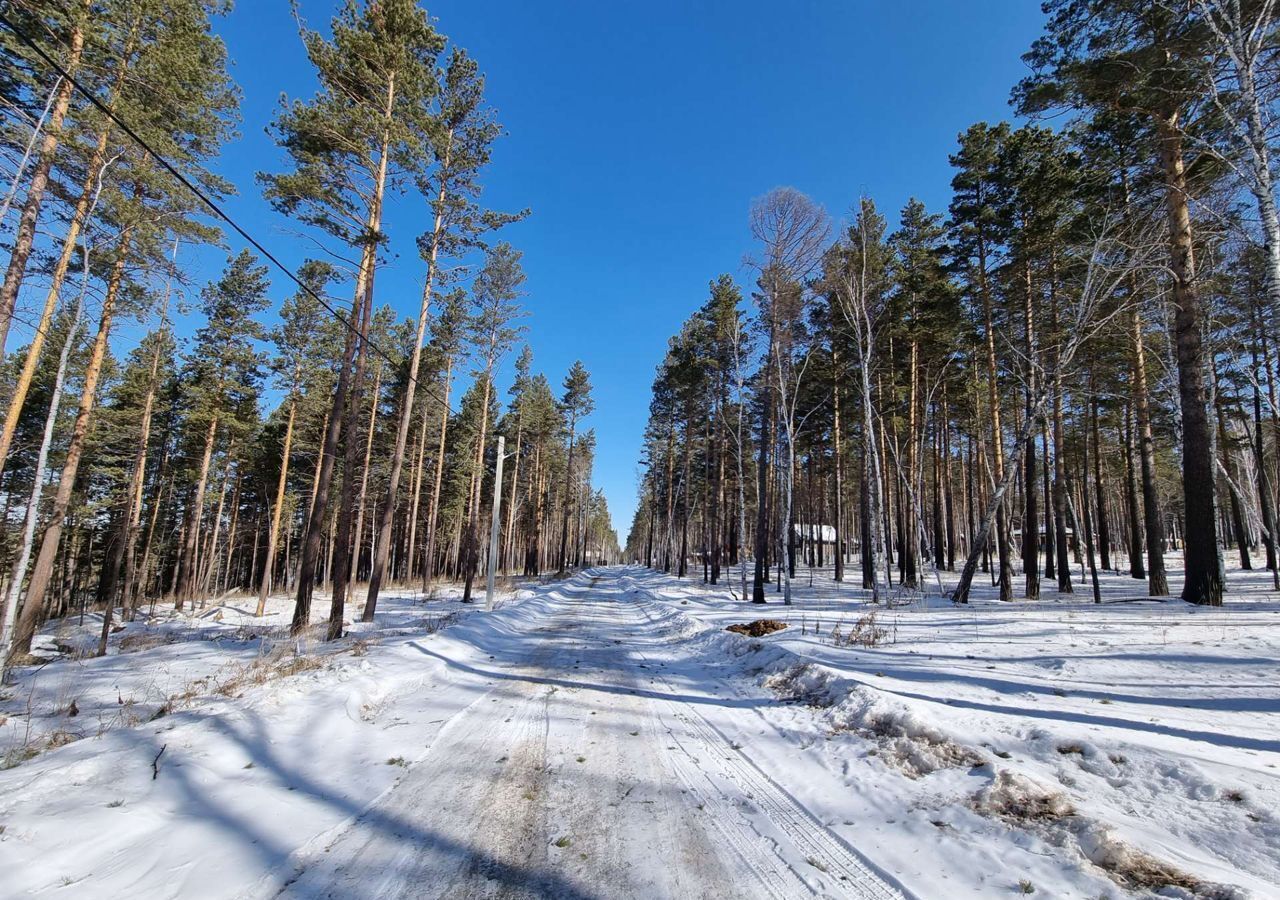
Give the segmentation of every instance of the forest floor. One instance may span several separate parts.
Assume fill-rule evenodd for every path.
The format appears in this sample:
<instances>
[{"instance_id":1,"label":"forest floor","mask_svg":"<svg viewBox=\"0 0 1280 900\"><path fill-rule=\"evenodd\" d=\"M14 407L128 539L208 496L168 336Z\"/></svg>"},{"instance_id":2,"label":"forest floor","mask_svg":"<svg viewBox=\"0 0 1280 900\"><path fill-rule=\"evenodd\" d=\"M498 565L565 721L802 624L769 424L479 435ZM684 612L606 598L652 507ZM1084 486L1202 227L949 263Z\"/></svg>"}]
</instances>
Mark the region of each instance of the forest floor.
<instances>
[{"instance_id":1,"label":"forest floor","mask_svg":"<svg viewBox=\"0 0 1280 900\"><path fill-rule=\"evenodd\" d=\"M340 642L288 639L286 598L274 599L262 620L237 600L182 617L164 611L114 632L107 657L85 656L101 623L91 615L49 624L36 645L48 662L21 668L0 696L0 896L159 897L969 897L1280 896L1280 603L1262 573L1230 572L1228 605L1212 610L1138 599L1132 580L1107 575L1103 606L1048 591L1039 603L996 604L984 588L967 608L903 593L890 608L875 608L827 572L801 573L793 606L742 604L728 589L624 566L506 591L496 612L460 603L452 588L429 600L392 592L373 624L354 623ZM763 638L740 637L723 628L767 616L788 626Z\"/></svg>"}]
</instances>

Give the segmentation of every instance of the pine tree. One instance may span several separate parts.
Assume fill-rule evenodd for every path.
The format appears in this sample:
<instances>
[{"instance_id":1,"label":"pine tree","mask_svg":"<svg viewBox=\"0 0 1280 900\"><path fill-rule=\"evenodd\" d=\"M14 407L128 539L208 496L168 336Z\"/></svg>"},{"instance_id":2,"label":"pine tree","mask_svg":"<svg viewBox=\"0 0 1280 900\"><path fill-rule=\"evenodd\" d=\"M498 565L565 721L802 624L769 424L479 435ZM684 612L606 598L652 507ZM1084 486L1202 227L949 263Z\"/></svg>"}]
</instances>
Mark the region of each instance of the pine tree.
<instances>
[{"instance_id":1,"label":"pine tree","mask_svg":"<svg viewBox=\"0 0 1280 900\"><path fill-rule=\"evenodd\" d=\"M1145 143L1164 180L1164 190L1182 434L1182 474L1185 520L1185 578L1182 599L1199 604L1222 604L1222 567L1216 532L1215 468L1202 335L1205 314L1198 290L1190 200L1196 188L1188 173L1186 150L1188 135L1202 139L1210 121L1201 112L1206 77L1208 31L1203 20L1188 8L1131 0L1100 5L1076 0L1053 0L1045 5L1049 18L1045 32L1025 57L1035 72L1014 91L1019 107L1028 114L1067 106L1087 117L1100 111L1141 121ZM1107 117L1094 115L1092 122L1106 128Z\"/></svg>"},{"instance_id":2,"label":"pine tree","mask_svg":"<svg viewBox=\"0 0 1280 900\"><path fill-rule=\"evenodd\" d=\"M259 174L266 196L276 209L324 232L354 250L359 257L345 347L328 420L314 500L301 555L293 628L298 632L310 622L310 608L336 454L344 423L356 357L362 313L370 304L379 246L384 242L382 222L385 197L401 178L419 171L427 159L431 120L429 104L436 91L435 61L444 44L425 12L412 0L345 1L331 24L331 39L304 27L303 40L321 86L313 99L285 104L273 127L292 167L282 174ZM335 591L331 621L342 605Z\"/></svg>"},{"instance_id":3,"label":"pine tree","mask_svg":"<svg viewBox=\"0 0 1280 900\"><path fill-rule=\"evenodd\" d=\"M575 361L563 381L564 392L559 402L559 406L565 425L567 455L561 499L562 525L557 562L557 571L561 573L567 571L568 559L567 552L568 530L572 504L571 486L574 478L574 456L579 422L594 410L589 374L581 361Z\"/></svg>"},{"instance_id":4,"label":"pine tree","mask_svg":"<svg viewBox=\"0 0 1280 900\"><path fill-rule=\"evenodd\" d=\"M427 537L425 545L423 569L424 593L429 591L431 578L435 569L435 554L441 504L441 496L445 467L450 409L450 399L455 367L463 346L467 324L467 316L464 291L455 290L445 297L441 311L432 324L432 346L443 362L442 388L439 403L440 422L435 451L435 469L427 519Z\"/></svg>"},{"instance_id":5,"label":"pine tree","mask_svg":"<svg viewBox=\"0 0 1280 900\"><path fill-rule=\"evenodd\" d=\"M980 312L983 330L993 480L998 484L1004 480L1005 453L999 380L1000 372L996 348L995 300L991 283L991 271L996 262L995 233L998 213L995 206L996 172L1000 144L1007 139L1009 128L1004 122L994 127L979 122L960 135L960 149L950 160L957 171L952 182L954 194L950 209L953 253L965 279L968 296ZM996 532L999 596L1002 601L1012 600L1012 568L1010 556L1010 530L1006 508L1002 504L997 511Z\"/></svg>"},{"instance_id":6,"label":"pine tree","mask_svg":"<svg viewBox=\"0 0 1280 900\"><path fill-rule=\"evenodd\" d=\"M268 307L266 270L249 251L243 251L229 261L218 281L207 286L201 293L201 311L207 323L193 336L197 351L190 356L183 376L185 417L194 458L199 460L186 515L185 536L176 588L176 608L195 600L199 565L210 561L199 557L199 545L210 466L219 437L225 435L226 441L243 443L247 432L246 412L255 412L264 356L254 344L266 336L262 327L253 317Z\"/></svg>"},{"instance_id":7,"label":"pine tree","mask_svg":"<svg viewBox=\"0 0 1280 900\"><path fill-rule=\"evenodd\" d=\"M492 144L502 131L483 101L484 81L475 62L462 50L454 48L441 84L432 143L434 167L419 177L421 191L428 197L435 216L432 230L418 240L427 268L417 324L417 336L410 358L409 369L391 461L388 488L378 526L377 550L373 562L363 618L372 621L386 566L402 468L411 423L430 300L442 259L483 245L483 234L520 217L481 210L476 200L480 190L478 175L489 160Z\"/></svg>"},{"instance_id":8,"label":"pine tree","mask_svg":"<svg viewBox=\"0 0 1280 900\"><path fill-rule=\"evenodd\" d=\"M482 393L480 425L471 449L473 455L472 470L468 491L466 530L463 545L464 602L470 602L474 577L479 561L478 534L483 484L483 468L490 417L489 403L495 395L494 377L497 366L525 329L515 324L524 314L518 304L526 277L522 269L520 252L503 242L490 249L472 288L472 312L469 329L477 364L473 374Z\"/></svg>"},{"instance_id":9,"label":"pine tree","mask_svg":"<svg viewBox=\"0 0 1280 900\"><path fill-rule=\"evenodd\" d=\"M92 27L89 20L92 0L80 0L68 10L51 5L34 12L21 5L12 6L5 11L26 34L53 34L55 47L64 48L59 63L71 78L60 77L54 84L43 129L39 145L28 179L13 246L0 290L0 358L4 357L7 338L18 294L24 279L52 170L63 135L63 124L70 108L74 93L73 79L79 76L84 55L87 31ZM0 47L13 65L10 71L17 73L22 71L19 61L27 62L31 50L21 43L11 44L14 39L6 29ZM4 93L15 98L22 91L9 84Z\"/></svg>"},{"instance_id":10,"label":"pine tree","mask_svg":"<svg viewBox=\"0 0 1280 900\"><path fill-rule=\"evenodd\" d=\"M79 406L59 484L30 577L13 651L25 654L45 609L46 596L85 449L118 305L138 299L149 303L153 298L144 293L139 297L126 282L131 267L168 269L169 249L175 239L211 240L216 232L197 218L199 200L136 146L126 144L113 158L113 183L98 189L113 127L101 122L87 168L87 176L59 257L41 321L44 328L58 297L75 242L93 201L101 197L100 218L114 235L112 249L98 256L105 269L104 295L82 385ZM127 23L108 107L124 117L154 150L215 198L228 189L226 183L207 169L208 162L229 134L238 98L226 74L225 47L210 31L209 18L222 5L208 0L141 0L111 9L111 22ZM16 410L21 409L44 331L36 332L0 441L0 459L6 456Z\"/></svg>"},{"instance_id":11,"label":"pine tree","mask_svg":"<svg viewBox=\"0 0 1280 900\"><path fill-rule=\"evenodd\" d=\"M264 565L259 590L256 614L262 617L274 575L274 566L285 499L294 431L300 401L307 389L317 389L316 361L327 357L330 348L325 347L321 325L328 317L315 298L323 295L337 274L331 265L320 261L307 260L296 274L305 287L284 303L280 313L281 322L271 335L278 351L271 365L285 392L286 423L280 454L279 474L272 506Z\"/></svg>"}]
</instances>

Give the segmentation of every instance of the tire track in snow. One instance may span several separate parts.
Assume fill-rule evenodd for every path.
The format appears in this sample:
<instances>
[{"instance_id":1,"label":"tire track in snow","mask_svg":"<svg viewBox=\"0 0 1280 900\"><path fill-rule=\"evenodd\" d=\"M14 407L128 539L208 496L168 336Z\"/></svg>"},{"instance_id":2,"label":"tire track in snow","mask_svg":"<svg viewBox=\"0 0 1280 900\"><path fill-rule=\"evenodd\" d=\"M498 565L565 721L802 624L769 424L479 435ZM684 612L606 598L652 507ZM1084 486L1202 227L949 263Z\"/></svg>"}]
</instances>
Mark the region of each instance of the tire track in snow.
<instances>
[{"instance_id":1,"label":"tire track in snow","mask_svg":"<svg viewBox=\"0 0 1280 900\"><path fill-rule=\"evenodd\" d=\"M671 626L621 592L616 580L597 575L589 585L583 577L556 587L550 613L528 631L520 654L477 674L487 649L479 644L469 672L491 678L488 690L436 729L429 746L398 783L311 856L301 875L280 893L289 897L568 897L580 900L614 897L849 897L861 900L903 898L783 788L740 751L663 677L657 663L699 665L679 646L669 653ZM572 833L572 845L552 843ZM661 690L645 689L651 678Z\"/></svg>"},{"instance_id":2,"label":"tire track in snow","mask_svg":"<svg viewBox=\"0 0 1280 900\"><path fill-rule=\"evenodd\" d=\"M462 896L523 896L501 891L500 878L509 878L514 869L535 864L533 857L542 847L538 805L518 802L524 794L536 793L545 774L547 688L519 681L493 680L481 694L431 731L429 745L409 765L407 773L344 825L326 832L324 842L310 841L311 854L277 896L306 898ZM532 656L536 660L549 652L539 645Z\"/></svg>"},{"instance_id":3,"label":"tire track in snow","mask_svg":"<svg viewBox=\"0 0 1280 900\"><path fill-rule=\"evenodd\" d=\"M732 808L739 808L738 797L756 805L776 829L786 836L807 863L817 871L836 880L837 895L866 900L900 900L908 895L874 870L857 851L829 829L793 795L773 779L691 704L663 700L670 714L684 729L668 729L699 776ZM651 613L653 603L633 595L631 601L650 624L662 625ZM673 696L678 692L655 666L653 677ZM675 767L683 779L690 780L689 766L676 762ZM704 760L712 763L710 767L702 765ZM802 881L809 881L797 872Z\"/></svg>"}]
</instances>

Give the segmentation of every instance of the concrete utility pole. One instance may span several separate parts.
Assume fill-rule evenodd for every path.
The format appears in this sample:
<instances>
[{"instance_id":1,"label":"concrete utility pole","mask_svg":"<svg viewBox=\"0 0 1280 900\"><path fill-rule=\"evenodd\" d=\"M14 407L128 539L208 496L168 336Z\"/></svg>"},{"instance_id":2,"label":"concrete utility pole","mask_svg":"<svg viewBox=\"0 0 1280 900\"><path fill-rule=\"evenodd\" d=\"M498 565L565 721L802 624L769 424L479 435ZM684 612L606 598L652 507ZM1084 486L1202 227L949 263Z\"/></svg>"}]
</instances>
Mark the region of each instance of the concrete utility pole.
<instances>
[{"instance_id":1,"label":"concrete utility pole","mask_svg":"<svg viewBox=\"0 0 1280 900\"><path fill-rule=\"evenodd\" d=\"M485 610L491 610L493 606L498 549L502 487L505 440L503 436L498 436L497 441L496 466L492 507L492 517L487 572L486 595Z\"/></svg>"}]
</instances>

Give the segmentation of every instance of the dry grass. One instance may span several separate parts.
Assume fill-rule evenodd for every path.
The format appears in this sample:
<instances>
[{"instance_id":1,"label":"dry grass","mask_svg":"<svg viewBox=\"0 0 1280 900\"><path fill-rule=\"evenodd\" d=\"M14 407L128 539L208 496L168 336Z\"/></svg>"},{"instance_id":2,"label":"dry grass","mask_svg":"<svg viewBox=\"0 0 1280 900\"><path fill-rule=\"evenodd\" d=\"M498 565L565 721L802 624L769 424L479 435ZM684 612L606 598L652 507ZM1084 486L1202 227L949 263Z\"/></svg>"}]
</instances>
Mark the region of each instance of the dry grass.
<instances>
[{"instance_id":1,"label":"dry grass","mask_svg":"<svg viewBox=\"0 0 1280 900\"><path fill-rule=\"evenodd\" d=\"M970 805L977 812L998 818L1014 826L1027 828L1040 823L1061 821L1077 815L1076 809L1064 794L1046 790L1028 780L1002 769L997 775L992 784L975 794Z\"/></svg>"},{"instance_id":2,"label":"dry grass","mask_svg":"<svg viewBox=\"0 0 1280 900\"><path fill-rule=\"evenodd\" d=\"M1235 888L1206 882L1116 838L1101 823L1080 815L1065 794L1048 790L1023 777L1001 770L990 785L972 796L970 806L978 813L1000 819L1013 826L1045 835L1053 842L1073 841L1084 856L1119 885L1129 891L1162 894L1174 888L1200 900L1237 900L1241 895Z\"/></svg>"},{"instance_id":3,"label":"dry grass","mask_svg":"<svg viewBox=\"0 0 1280 900\"><path fill-rule=\"evenodd\" d=\"M278 649L232 671L230 676L213 684L213 692L228 697L240 697L245 689L324 667L326 663L322 657L295 655L290 647Z\"/></svg>"},{"instance_id":4,"label":"dry grass","mask_svg":"<svg viewBox=\"0 0 1280 900\"><path fill-rule=\"evenodd\" d=\"M842 633L839 625L835 626L831 633L832 643L837 646L858 646L872 649L882 643L889 634L889 630L877 624L877 612L873 610L858 619L847 633Z\"/></svg>"},{"instance_id":5,"label":"dry grass","mask_svg":"<svg viewBox=\"0 0 1280 900\"><path fill-rule=\"evenodd\" d=\"M0 770L10 769L45 752L80 740L84 735L64 729L57 729L41 739L29 739L22 744L7 751L0 759Z\"/></svg>"},{"instance_id":6,"label":"dry grass","mask_svg":"<svg viewBox=\"0 0 1280 900\"><path fill-rule=\"evenodd\" d=\"M129 634L120 639L118 643L118 649L120 653L136 653L162 646L177 643L185 639L183 635L175 631L158 630L154 631L149 630Z\"/></svg>"},{"instance_id":7,"label":"dry grass","mask_svg":"<svg viewBox=\"0 0 1280 900\"><path fill-rule=\"evenodd\" d=\"M446 613L425 615L421 620L417 629L427 634L433 634L457 622L461 617L461 613L456 611Z\"/></svg>"},{"instance_id":8,"label":"dry grass","mask_svg":"<svg viewBox=\"0 0 1280 900\"><path fill-rule=\"evenodd\" d=\"M787 628L786 623L769 619L760 619L747 623L740 623L727 626L727 631L755 638L761 637Z\"/></svg>"}]
</instances>

